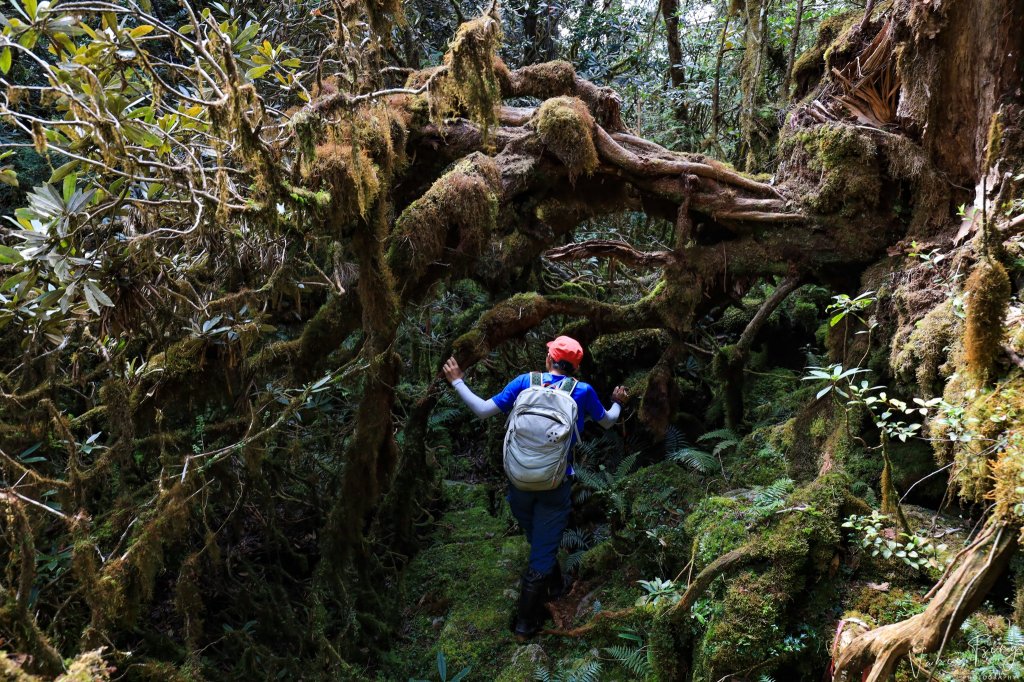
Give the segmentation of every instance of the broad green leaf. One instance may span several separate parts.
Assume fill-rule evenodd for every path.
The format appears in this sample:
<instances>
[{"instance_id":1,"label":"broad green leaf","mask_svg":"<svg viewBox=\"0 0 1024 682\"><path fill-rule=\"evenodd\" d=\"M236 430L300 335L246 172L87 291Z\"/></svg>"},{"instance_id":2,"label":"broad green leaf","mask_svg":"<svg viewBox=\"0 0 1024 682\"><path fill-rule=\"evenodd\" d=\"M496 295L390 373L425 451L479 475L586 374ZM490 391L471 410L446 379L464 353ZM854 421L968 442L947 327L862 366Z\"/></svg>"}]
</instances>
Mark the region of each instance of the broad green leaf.
<instances>
[{"instance_id":1,"label":"broad green leaf","mask_svg":"<svg viewBox=\"0 0 1024 682\"><path fill-rule=\"evenodd\" d=\"M5 47L0 53L0 71L5 75L9 72L12 62L12 52L10 47Z\"/></svg>"},{"instance_id":2,"label":"broad green leaf","mask_svg":"<svg viewBox=\"0 0 1024 682\"><path fill-rule=\"evenodd\" d=\"M20 253L15 249L11 247L3 245L0 245L0 264L12 264L22 262L23 259Z\"/></svg>"},{"instance_id":3,"label":"broad green leaf","mask_svg":"<svg viewBox=\"0 0 1024 682\"><path fill-rule=\"evenodd\" d=\"M69 173L63 179L62 188L64 201L67 203L71 201L75 191L77 182L77 173Z\"/></svg>"},{"instance_id":4,"label":"broad green leaf","mask_svg":"<svg viewBox=\"0 0 1024 682\"><path fill-rule=\"evenodd\" d=\"M62 165L53 171L47 183L54 184L62 180L78 166L80 162L76 160L73 160Z\"/></svg>"},{"instance_id":5,"label":"broad green leaf","mask_svg":"<svg viewBox=\"0 0 1024 682\"><path fill-rule=\"evenodd\" d=\"M104 291L92 280L85 280L83 291L85 292L87 299L92 295L93 299L100 305L107 307L113 307L114 303Z\"/></svg>"},{"instance_id":6,"label":"broad green leaf","mask_svg":"<svg viewBox=\"0 0 1024 682\"><path fill-rule=\"evenodd\" d=\"M130 30L129 35L133 38L140 38L147 35L156 29L153 25L144 24L136 27Z\"/></svg>"},{"instance_id":7,"label":"broad green leaf","mask_svg":"<svg viewBox=\"0 0 1024 682\"><path fill-rule=\"evenodd\" d=\"M35 46L39 35L37 31L31 29L22 34L22 35L18 42L21 46L29 50L33 49Z\"/></svg>"},{"instance_id":8,"label":"broad green leaf","mask_svg":"<svg viewBox=\"0 0 1024 682\"><path fill-rule=\"evenodd\" d=\"M271 65L264 65L260 66L257 66L250 69L246 72L246 78L251 80L255 80L263 76L271 67Z\"/></svg>"}]
</instances>

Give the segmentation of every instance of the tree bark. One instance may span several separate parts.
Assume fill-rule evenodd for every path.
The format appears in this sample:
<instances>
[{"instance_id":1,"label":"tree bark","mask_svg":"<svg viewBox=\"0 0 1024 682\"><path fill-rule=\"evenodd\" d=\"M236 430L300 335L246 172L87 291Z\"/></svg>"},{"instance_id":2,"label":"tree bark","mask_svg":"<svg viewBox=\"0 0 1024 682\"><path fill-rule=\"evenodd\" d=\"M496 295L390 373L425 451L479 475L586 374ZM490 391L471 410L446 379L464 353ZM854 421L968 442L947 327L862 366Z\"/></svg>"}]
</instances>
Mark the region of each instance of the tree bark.
<instances>
[{"instance_id":1,"label":"tree bark","mask_svg":"<svg viewBox=\"0 0 1024 682\"><path fill-rule=\"evenodd\" d=\"M801 30L804 8L804 0L798 0L794 27L791 34L784 79L781 88L781 99L786 102L789 97L789 93L797 46L799 42Z\"/></svg>"},{"instance_id":2,"label":"tree bark","mask_svg":"<svg viewBox=\"0 0 1024 682\"><path fill-rule=\"evenodd\" d=\"M659 0L659 8L665 23L667 48L669 60L669 80L673 89L678 91L685 86L685 68L683 64L683 55L679 23L679 0ZM685 100L676 93L678 104L674 108L677 120L684 121L688 119L688 108Z\"/></svg>"}]
</instances>

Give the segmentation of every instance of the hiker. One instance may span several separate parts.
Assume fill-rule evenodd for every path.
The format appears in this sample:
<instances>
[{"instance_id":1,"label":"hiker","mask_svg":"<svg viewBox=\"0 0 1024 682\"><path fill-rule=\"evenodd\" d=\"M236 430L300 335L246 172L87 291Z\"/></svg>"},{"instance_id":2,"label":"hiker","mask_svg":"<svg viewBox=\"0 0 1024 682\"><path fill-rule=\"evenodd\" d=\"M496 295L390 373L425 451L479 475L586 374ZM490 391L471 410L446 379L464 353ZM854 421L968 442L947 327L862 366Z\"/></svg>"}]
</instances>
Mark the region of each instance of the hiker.
<instances>
[{"instance_id":1,"label":"hiker","mask_svg":"<svg viewBox=\"0 0 1024 682\"><path fill-rule=\"evenodd\" d=\"M509 481L507 497L512 512L530 544L529 565L521 578L519 599L512 628L518 641L525 641L538 632L544 621L543 603L560 597L565 587L556 554L571 510L572 450L588 416L606 429L615 424L629 393L620 385L613 390L611 408L605 411L593 387L572 377L584 356L582 346L570 337L560 336L547 344L546 373L532 372L515 377L499 394L488 400L481 399L464 383L462 371L453 356L442 367L446 378L473 413L482 420L500 413L508 414L503 458Z\"/></svg>"}]
</instances>

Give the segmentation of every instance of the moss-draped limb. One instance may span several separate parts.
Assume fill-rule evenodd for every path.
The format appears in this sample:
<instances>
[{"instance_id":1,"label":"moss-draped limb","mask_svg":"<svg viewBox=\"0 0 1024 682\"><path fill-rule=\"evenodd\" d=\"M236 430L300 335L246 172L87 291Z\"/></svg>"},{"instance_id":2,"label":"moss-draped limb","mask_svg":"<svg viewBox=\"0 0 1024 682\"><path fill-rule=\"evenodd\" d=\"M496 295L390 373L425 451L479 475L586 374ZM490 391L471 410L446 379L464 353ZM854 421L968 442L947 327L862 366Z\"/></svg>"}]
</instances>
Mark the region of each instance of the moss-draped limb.
<instances>
[{"instance_id":1,"label":"moss-draped limb","mask_svg":"<svg viewBox=\"0 0 1024 682\"><path fill-rule=\"evenodd\" d=\"M575 97L585 102L599 125L606 130L615 131L626 130L621 118L621 99L613 89L596 85L578 76L570 63L562 61L554 61L540 64L530 65L511 71L498 71L502 77L502 95L506 98L533 97L543 100L561 96Z\"/></svg>"},{"instance_id":2,"label":"moss-draped limb","mask_svg":"<svg viewBox=\"0 0 1024 682\"><path fill-rule=\"evenodd\" d=\"M449 271L463 271L477 259L489 241L496 225L502 188L500 169L493 159L479 153L473 153L434 183L426 193L406 208L398 218L390 237L388 264L405 287L416 289L420 293L429 288L432 281ZM413 294L402 290L403 299Z\"/></svg>"},{"instance_id":3,"label":"moss-draped limb","mask_svg":"<svg viewBox=\"0 0 1024 682\"><path fill-rule=\"evenodd\" d=\"M593 139L595 127L595 121L584 103L579 99L571 97L556 97L545 101L538 109L536 123L536 127L540 140L547 150L558 158L568 169L570 182L574 181L579 175L592 173L598 165L598 158Z\"/></svg>"},{"instance_id":4,"label":"moss-draped limb","mask_svg":"<svg viewBox=\"0 0 1024 682\"><path fill-rule=\"evenodd\" d=\"M994 259L985 258L976 265L964 285L964 290L968 298L964 334L964 358L968 371L980 386L988 381L998 359L1004 352L1001 346L1005 334L1004 323L1012 292L1010 280L1003 265Z\"/></svg>"},{"instance_id":5,"label":"moss-draped limb","mask_svg":"<svg viewBox=\"0 0 1024 682\"><path fill-rule=\"evenodd\" d=\"M0 632L11 635L20 650L30 654L30 670L48 675L57 675L64 670L61 657L37 624L29 608L36 571L36 552L33 531L22 502L12 493L0 492L0 518L3 522L3 536L9 547L8 560L0 586Z\"/></svg>"},{"instance_id":6,"label":"moss-draped limb","mask_svg":"<svg viewBox=\"0 0 1024 682\"><path fill-rule=\"evenodd\" d=\"M360 613L359 625L372 631L380 629L375 611L380 612L380 596L364 589L355 599L347 595L351 573L355 569L356 583L368 581L373 564L366 543L366 531L383 492L390 483L398 458L392 414L395 397L394 387L399 383L402 363L393 348L399 320L399 302L393 277L384 252L390 207L382 203L374 208L371 219L353 235L353 251L357 256L360 272L357 290L361 311L361 328L366 335L363 352L369 359L369 365L363 375L363 392L354 419L355 426L351 440L339 438L336 446L344 466L339 493L328 514L320 540L321 560L317 570L319 584L326 588L326 592ZM350 636L344 640L351 645L355 640Z\"/></svg>"},{"instance_id":7,"label":"moss-draped limb","mask_svg":"<svg viewBox=\"0 0 1024 682\"><path fill-rule=\"evenodd\" d=\"M834 680L860 679L862 672L866 672L865 682L883 682L889 679L902 659L908 655L932 652L941 648L966 617L980 605L996 580L1003 572L1017 546L1018 529L1003 522L989 523L967 550L956 557L955 565L947 574L925 611L908 619L869 631L856 638L841 652L836 662Z\"/></svg>"},{"instance_id":8,"label":"moss-draped limb","mask_svg":"<svg viewBox=\"0 0 1024 682\"><path fill-rule=\"evenodd\" d=\"M500 302L481 316L474 328L453 342L453 353L463 367L468 367L482 359L491 351L510 339L521 336L550 317L556 315L586 318L586 324L593 329L605 333L656 326L659 322L655 305L656 295L650 296L634 304L621 306L603 303L587 298L555 295L545 296L535 293L518 294Z\"/></svg>"}]
</instances>

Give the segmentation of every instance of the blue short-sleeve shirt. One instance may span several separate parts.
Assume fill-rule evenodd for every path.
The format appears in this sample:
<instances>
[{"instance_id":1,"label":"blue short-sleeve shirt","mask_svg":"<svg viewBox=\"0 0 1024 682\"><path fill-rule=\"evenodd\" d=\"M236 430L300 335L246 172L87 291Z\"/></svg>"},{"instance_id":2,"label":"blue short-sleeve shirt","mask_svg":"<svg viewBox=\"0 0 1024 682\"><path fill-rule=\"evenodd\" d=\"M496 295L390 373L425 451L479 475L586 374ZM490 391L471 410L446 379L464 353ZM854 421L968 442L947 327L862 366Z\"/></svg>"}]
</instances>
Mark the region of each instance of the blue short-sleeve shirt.
<instances>
[{"instance_id":1,"label":"blue short-sleeve shirt","mask_svg":"<svg viewBox=\"0 0 1024 682\"><path fill-rule=\"evenodd\" d=\"M586 417L598 422L606 418L606 411L600 401L594 388L585 382L578 381L571 394L578 407L577 432L583 432ZM508 414L511 410L517 398L521 392L530 386L530 374L526 373L515 378L499 393L491 398L503 413ZM567 377L544 372L541 377L544 384L558 383ZM569 473L572 474L572 452L570 449L569 462ZM576 443L576 434L572 435L572 445Z\"/></svg>"}]
</instances>

